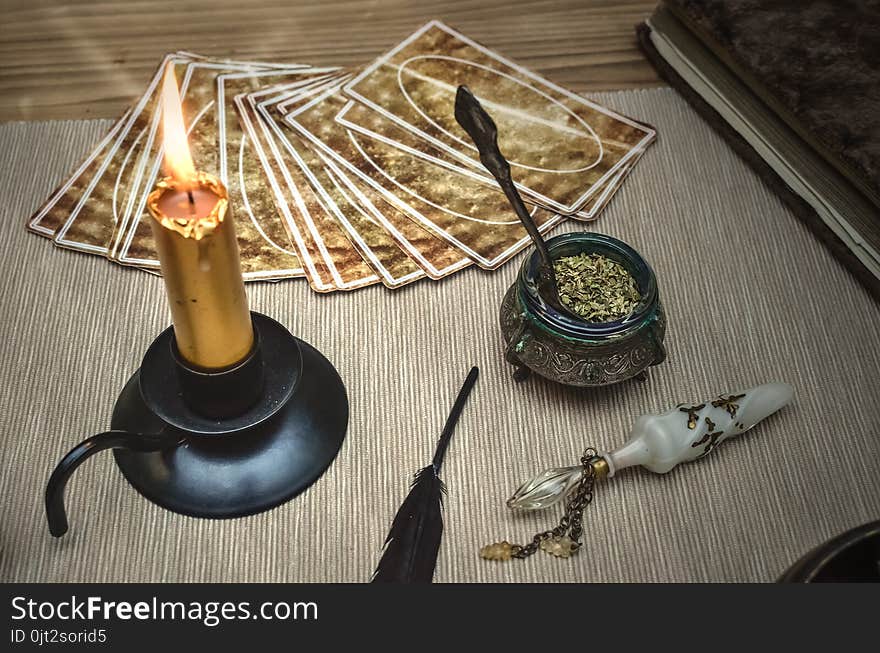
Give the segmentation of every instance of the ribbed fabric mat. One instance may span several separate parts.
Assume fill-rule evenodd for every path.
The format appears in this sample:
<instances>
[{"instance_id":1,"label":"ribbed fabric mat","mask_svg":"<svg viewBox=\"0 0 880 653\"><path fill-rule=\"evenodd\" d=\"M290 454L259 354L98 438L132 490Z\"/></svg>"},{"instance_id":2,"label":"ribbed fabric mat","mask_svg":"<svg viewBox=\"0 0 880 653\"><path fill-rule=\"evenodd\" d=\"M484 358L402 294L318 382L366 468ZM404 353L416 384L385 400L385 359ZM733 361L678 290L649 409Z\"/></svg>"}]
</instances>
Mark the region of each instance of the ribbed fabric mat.
<instances>
[{"instance_id":1,"label":"ribbed fabric mat","mask_svg":"<svg viewBox=\"0 0 880 653\"><path fill-rule=\"evenodd\" d=\"M406 494L411 473L427 463L456 392L472 363L483 371L446 457L446 525L435 581L770 581L808 549L848 528L880 517L880 310L852 278L729 149L670 89L596 94L598 101L656 125L660 136L594 227L632 243L655 267L669 319L668 361L652 370L648 380L595 391L572 390L535 378L517 386L503 355L496 311L522 257L493 273L472 269L439 283L423 282L393 293L377 286L349 294L315 295L302 280L247 286L252 308L274 317L323 351L337 366L350 392L351 420L347 441L326 475L303 495L270 512L243 519L216 521L180 517L143 500L118 473L109 453L99 455L76 472L66 495L72 530L60 541L49 536L43 514L43 490L50 471L63 454L84 437L106 429L115 398L150 342L170 322L160 278L60 249L24 230L23 222L107 128L108 121L5 124L0 126L3 334L0 344L0 431L2 435L0 581L368 581L396 508ZM598 487L585 516L585 546L572 560L558 560L541 553L524 562L488 563L477 557L480 545L502 539L523 542L555 522L559 512L513 515L503 503L519 483L543 468L575 463L585 445L608 449L623 443L637 416L771 380L789 381L796 388L796 403L751 432L724 444L711 456L662 476L633 469ZM559 231L584 229L581 223L567 222Z\"/></svg>"}]
</instances>

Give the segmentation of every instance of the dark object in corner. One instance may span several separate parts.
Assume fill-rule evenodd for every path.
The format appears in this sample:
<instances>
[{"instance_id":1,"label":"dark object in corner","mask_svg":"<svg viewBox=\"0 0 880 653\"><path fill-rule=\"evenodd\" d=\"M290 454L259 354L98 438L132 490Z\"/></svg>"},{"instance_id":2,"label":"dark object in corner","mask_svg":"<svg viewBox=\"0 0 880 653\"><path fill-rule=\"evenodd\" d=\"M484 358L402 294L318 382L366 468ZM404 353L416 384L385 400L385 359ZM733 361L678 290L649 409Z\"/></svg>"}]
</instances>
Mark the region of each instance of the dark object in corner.
<instances>
[{"instance_id":1,"label":"dark object in corner","mask_svg":"<svg viewBox=\"0 0 880 653\"><path fill-rule=\"evenodd\" d=\"M459 393L439 439L432 462L415 474L411 489L395 516L389 533L385 541L385 551L373 575L372 582L397 583L432 583L443 529L442 508L442 497L446 489L438 475L453 432L468 397L477 379L479 371L477 367L472 367Z\"/></svg>"},{"instance_id":2,"label":"dark object in corner","mask_svg":"<svg viewBox=\"0 0 880 653\"><path fill-rule=\"evenodd\" d=\"M778 582L795 583L842 582L880 582L880 521L875 521L850 530L818 546L803 557L781 576Z\"/></svg>"}]
</instances>

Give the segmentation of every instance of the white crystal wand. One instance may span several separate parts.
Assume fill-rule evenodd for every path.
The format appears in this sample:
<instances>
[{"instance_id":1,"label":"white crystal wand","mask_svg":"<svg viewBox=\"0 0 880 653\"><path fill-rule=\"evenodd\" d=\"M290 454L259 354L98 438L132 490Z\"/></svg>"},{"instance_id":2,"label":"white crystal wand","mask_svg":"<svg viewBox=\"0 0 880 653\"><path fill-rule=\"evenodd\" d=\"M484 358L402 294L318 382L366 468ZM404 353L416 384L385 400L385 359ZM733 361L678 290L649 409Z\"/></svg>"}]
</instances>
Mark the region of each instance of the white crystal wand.
<instances>
[{"instance_id":1,"label":"white crystal wand","mask_svg":"<svg viewBox=\"0 0 880 653\"><path fill-rule=\"evenodd\" d=\"M720 395L714 399L697 404L681 404L661 415L644 415L636 421L626 444L613 451L592 456L585 464L547 470L521 485L506 504L513 509L532 510L547 508L574 494L573 490L579 485L587 467L591 468L592 481L607 478L628 467L640 465L655 473L667 473L680 463L691 461L706 455L727 439L745 432L789 403L793 397L793 387L784 383L769 383L741 392ZM480 554L489 559L505 559L522 556L523 547L503 542L484 547ZM577 542L550 535L538 543L543 550L565 557L577 549Z\"/></svg>"}]
</instances>

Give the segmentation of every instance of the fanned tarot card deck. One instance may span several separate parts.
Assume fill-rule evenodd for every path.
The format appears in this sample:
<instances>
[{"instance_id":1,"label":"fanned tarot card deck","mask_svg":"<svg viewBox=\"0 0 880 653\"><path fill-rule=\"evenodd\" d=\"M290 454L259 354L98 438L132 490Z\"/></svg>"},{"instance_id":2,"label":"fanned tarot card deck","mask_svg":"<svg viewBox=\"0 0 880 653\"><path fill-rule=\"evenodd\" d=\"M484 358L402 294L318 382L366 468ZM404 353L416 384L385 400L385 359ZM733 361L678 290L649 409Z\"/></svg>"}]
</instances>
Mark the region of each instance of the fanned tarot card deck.
<instances>
[{"instance_id":1,"label":"fanned tarot card deck","mask_svg":"<svg viewBox=\"0 0 880 653\"><path fill-rule=\"evenodd\" d=\"M165 56L142 97L123 115L76 170L28 221L27 228L65 248L102 255L113 261L158 273L159 266L145 209L146 198L162 174L160 75L172 65L179 84L190 148L197 167L220 178L230 193L245 280L276 280L303 276L316 292L351 290L378 283L394 289L423 278L438 280L470 265L493 270L530 244L527 234L494 180L481 165L476 150L453 116L456 87L467 84L497 123L501 150L510 161L513 178L541 231L546 233L568 217L590 221L597 217L655 137L653 128L591 102L525 69L441 23L434 20L362 70L347 70L309 65L217 60L182 51Z\"/></svg>"}]
</instances>

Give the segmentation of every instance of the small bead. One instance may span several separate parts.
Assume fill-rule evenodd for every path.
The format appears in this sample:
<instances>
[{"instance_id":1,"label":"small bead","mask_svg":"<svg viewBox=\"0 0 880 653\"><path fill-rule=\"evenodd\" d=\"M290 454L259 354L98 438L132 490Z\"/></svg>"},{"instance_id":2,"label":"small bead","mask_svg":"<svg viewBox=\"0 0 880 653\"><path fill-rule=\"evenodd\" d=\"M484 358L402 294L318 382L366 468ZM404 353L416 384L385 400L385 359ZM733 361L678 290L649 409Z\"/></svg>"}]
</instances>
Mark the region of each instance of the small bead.
<instances>
[{"instance_id":1,"label":"small bead","mask_svg":"<svg viewBox=\"0 0 880 653\"><path fill-rule=\"evenodd\" d=\"M567 536L549 538L541 542L541 549L546 552L557 557L564 558L568 558L577 548L573 540Z\"/></svg>"},{"instance_id":2,"label":"small bead","mask_svg":"<svg viewBox=\"0 0 880 653\"><path fill-rule=\"evenodd\" d=\"M514 545L506 541L490 544L485 546L480 549L480 555L483 559L501 561L506 561L511 559L513 554Z\"/></svg>"}]
</instances>

